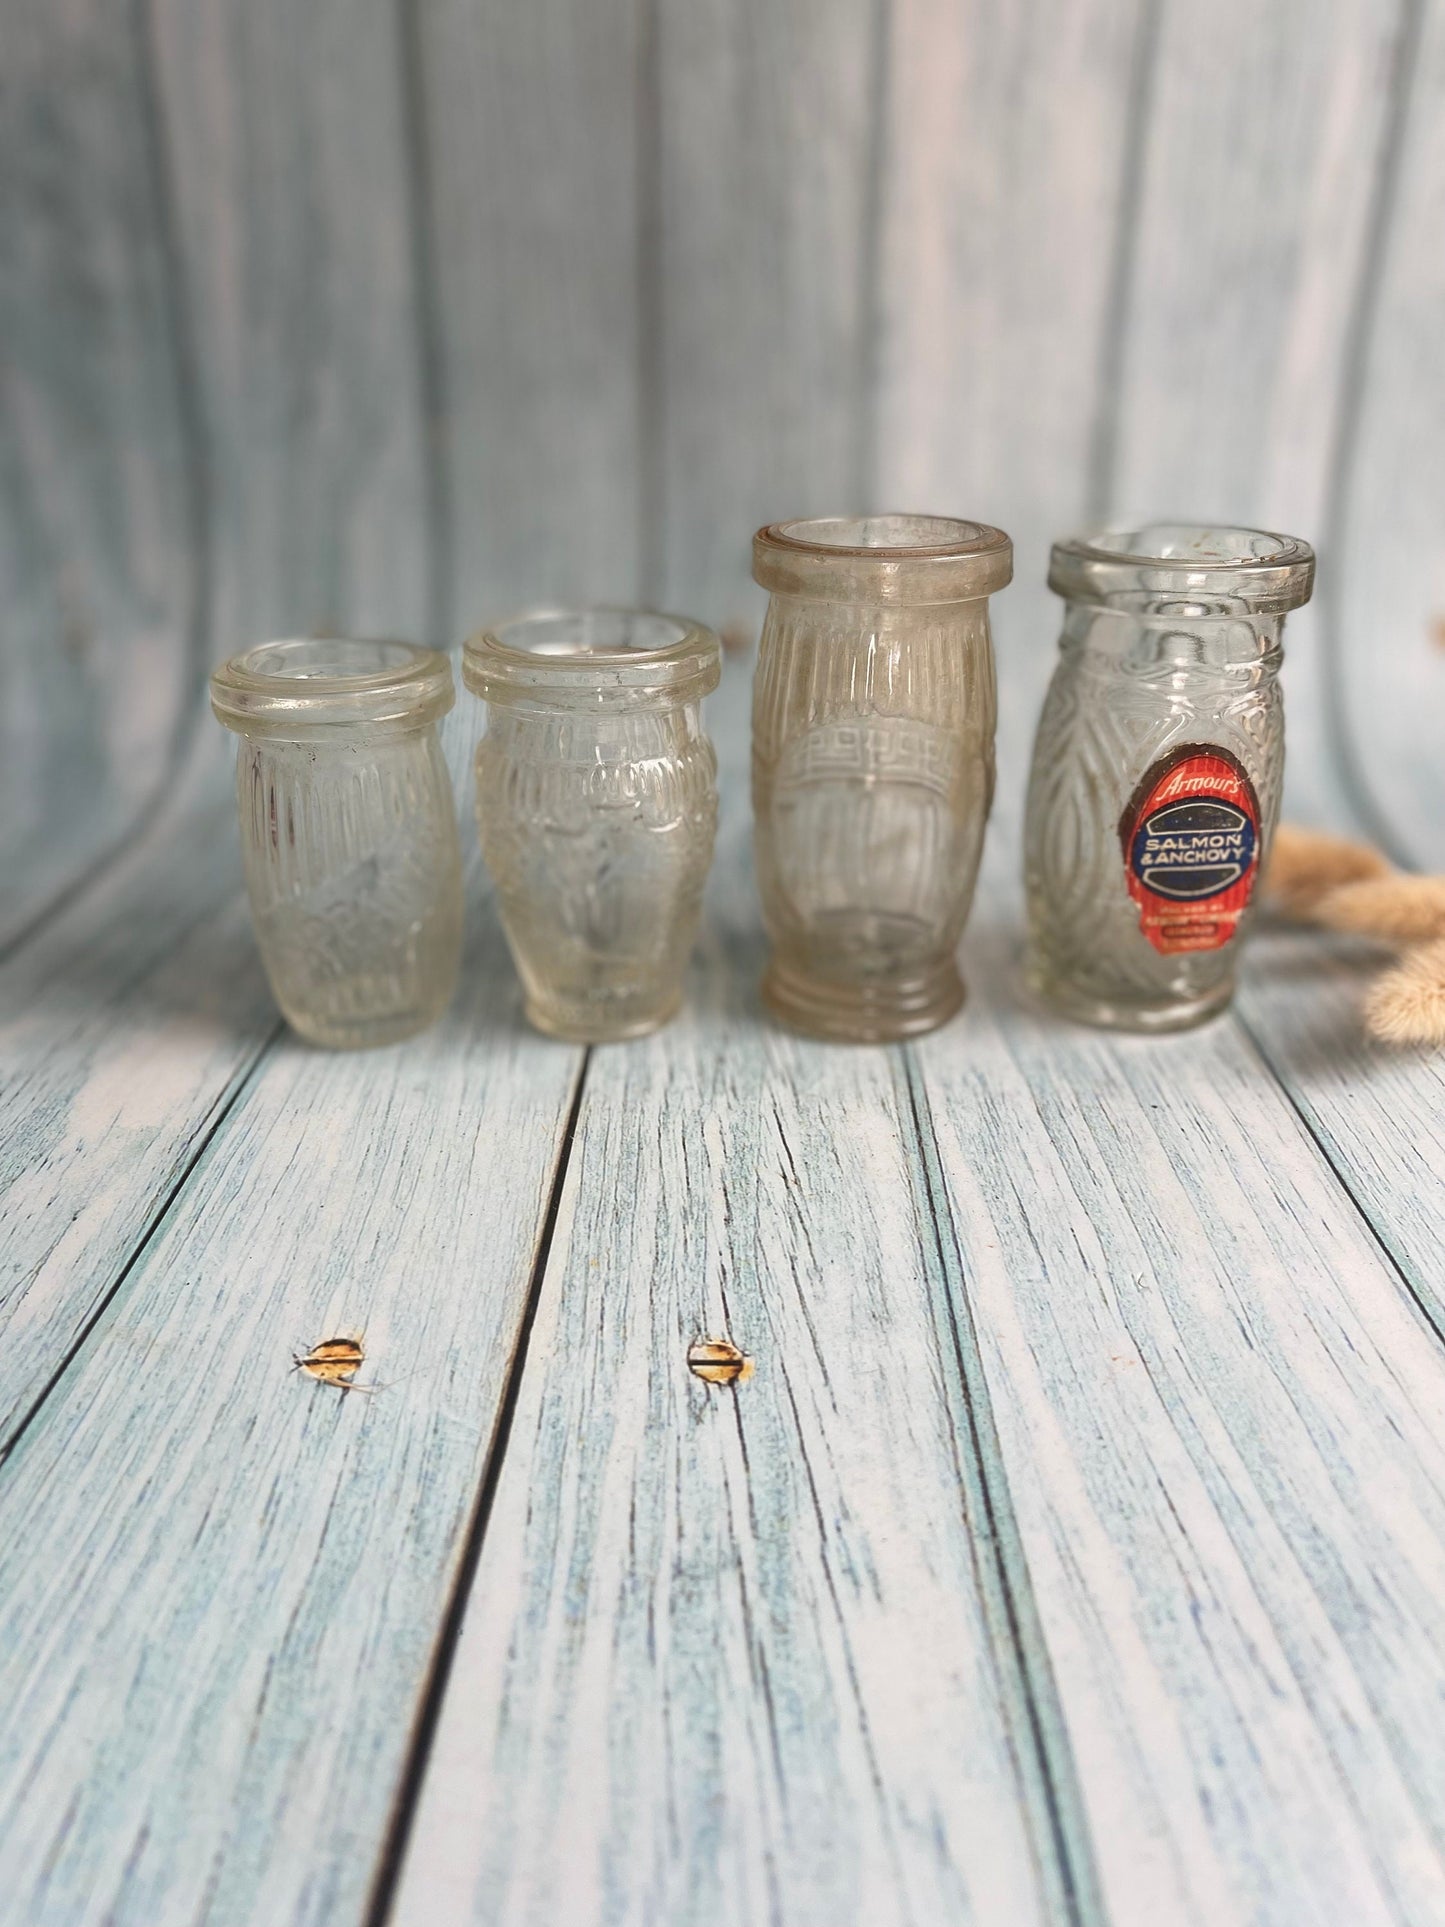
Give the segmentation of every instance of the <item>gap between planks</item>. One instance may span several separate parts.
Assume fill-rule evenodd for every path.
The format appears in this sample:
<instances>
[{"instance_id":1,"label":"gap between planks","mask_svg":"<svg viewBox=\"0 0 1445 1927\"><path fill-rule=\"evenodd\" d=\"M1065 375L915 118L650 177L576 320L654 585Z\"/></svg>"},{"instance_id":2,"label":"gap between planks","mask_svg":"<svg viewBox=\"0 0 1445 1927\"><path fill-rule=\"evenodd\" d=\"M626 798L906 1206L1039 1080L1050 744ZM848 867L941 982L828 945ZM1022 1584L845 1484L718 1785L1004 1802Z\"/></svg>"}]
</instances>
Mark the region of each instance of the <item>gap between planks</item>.
<instances>
[{"instance_id":1,"label":"gap between planks","mask_svg":"<svg viewBox=\"0 0 1445 1927\"><path fill-rule=\"evenodd\" d=\"M363 1927L384 1927L392 1908L468 1602L480 1564L493 1504L508 1446L577 1131L594 1047L587 1045L579 1065L553 1175L522 1314L475 1502L464 1532L457 1575L441 1619L368 1902L362 1917Z\"/></svg>"},{"instance_id":2,"label":"gap between planks","mask_svg":"<svg viewBox=\"0 0 1445 1927\"><path fill-rule=\"evenodd\" d=\"M287 1027L279 1016L248 1061L244 1061L216 1102L209 1123L203 1127L181 1169L135 1241L133 1248L118 1269L112 1282L96 1302L75 1337L27 1407L19 1414L9 1435L0 1440L0 1469L6 1464L95 1331L102 1318L169 1219L195 1169Z\"/></svg>"},{"instance_id":3,"label":"gap between planks","mask_svg":"<svg viewBox=\"0 0 1445 1927\"><path fill-rule=\"evenodd\" d=\"M993 1657L1024 1797L1038 1877L1052 1916L1067 1927L1104 1927L1105 1915L1072 1754L1033 1597L998 1443L960 1255L939 1213L943 1190L927 1092L922 1088L911 1045L888 1049L913 1140L904 1146L923 1225L930 1236L945 1292L950 1342L965 1394L967 1432L955 1433L954 1446L979 1591L992 1635ZM387 1927L399 1885L462 1627L478 1572L510 1438L593 1058L589 1045L578 1069L512 1359L451 1594L443 1613L363 1922L365 1927Z\"/></svg>"},{"instance_id":4,"label":"gap between planks","mask_svg":"<svg viewBox=\"0 0 1445 1927\"><path fill-rule=\"evenodd\" d=\"M1057 1917L1072 1927L1100 1927L1107 1921L1074 1759L1035 1602L1027 1561L1012 1504L962 1258L947 1213L946 1193L929 1099L911 1043L894 1048L917 1158L914 1181L922 1213L932 1232L943 1285L951 1342L964 1391L968 1438L958 1440L958 1464L966 1512L980 1523L969 1534L976 1556L980 1596L992 1627L995 1662L1009 1671L1000 1678L1001 1698L1015 1728L1013 1743L1028 1806L1041 1884Z\"/></svg>"},{"instance_id":5,"label":"gap between planks","mask_svg":"<svg viewBox=\"0 0 1445 1927\"><path fill-rule=\"evenodd\" d=\"M1344 1193L1405 1294L1415 1303L1429 1329L1445 1345L1445 1306L1414 1279L1381 1230L1359 1192L1353 1175L1343 1159L1336 1156L1330 1141L1296 1091L1292 1082L1283 1075L1253 1022L1238 1008L1231 1013L1238 1029L1253 1052L1262 1070L1275 1082Z\"/></svg>"}]
</instances>

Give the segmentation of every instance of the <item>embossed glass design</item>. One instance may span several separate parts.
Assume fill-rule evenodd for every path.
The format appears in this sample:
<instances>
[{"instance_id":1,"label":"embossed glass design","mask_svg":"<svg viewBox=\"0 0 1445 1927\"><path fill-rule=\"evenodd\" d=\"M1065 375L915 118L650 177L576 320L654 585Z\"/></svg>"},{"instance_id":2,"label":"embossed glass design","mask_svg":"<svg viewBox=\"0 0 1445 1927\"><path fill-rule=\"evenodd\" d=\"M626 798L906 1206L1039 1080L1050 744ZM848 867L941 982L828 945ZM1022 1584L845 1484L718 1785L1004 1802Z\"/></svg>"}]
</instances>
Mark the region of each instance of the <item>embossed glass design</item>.
<instances>
[{"instance_id":1,"label":"embossed glass design","mask_svg":"<svg viewBox=\"0 0 1445 1927\"><path fill-rule=\"evenodd\" d=\"M1012 578L1012 548L1008 536L985 525L943 517L888 514L780 523L759 530L754 543L754 578L771 593L754 686L752 779L758 875L771 952L762 993L772 1012L797 1029L838 1040L886 1040L928 1031L954 1015L964 997L955 954L971 903L994 784L995 682L987 598Z\"/></svg>"},{"instance_id":2,"label":"embossed glass design","mask_svg":"<svg viewBox=\"0 0 1445 1927\"><path fill-rule=\"evenodd\" d=\"M229 661L211 679L212 708L222 723L239 734L237 789L245 873L260 950L276 1000L296 1032L319 1045L349 1049L394 1042L428 1026L446 1008L456 984L462 931L461 872L451 787L435 726L455 700L450 667L445 656L403 642L306 639L269 642Z\"/></svg>"},{"instance_id":3,"label":"embossed glass design","mask_svg":"<svg viewBox=\"0 0 1445 1927\"><path fill-rule=\"evenodd\" d=\"M464 680L488 705L488 723L476 754L476 804L480 838L533 1025L552 1035L586 1043L618 1040L652 1031L676 1014L713 848L717 817L716 757L702 725L701 700L720 680L720 650L713 633L685 619L645 611L595 610L526 614L472 638L464 651Z\"/></svg>"},{"instance_id":4,"label":"embossed glass design","mask_svg":"<svg viewBox=\"0 0 1445 1927\"><path fill-rule=\"evenodd\" d=\"M1315 558L1307 543L1250 529L1159 524L1060 542L1052 550L1049 582L1066 604L1060 656L1038 727L1027 806L1025 867L1029 927L1026 974L1038 996L1068 1015L1109 1027L1163 1032L1202 1022L1229 1003L1255 885L1278 817L1285 742L1279 673L1284 616L1311 594Z\"/></svg>"}]
</instances>

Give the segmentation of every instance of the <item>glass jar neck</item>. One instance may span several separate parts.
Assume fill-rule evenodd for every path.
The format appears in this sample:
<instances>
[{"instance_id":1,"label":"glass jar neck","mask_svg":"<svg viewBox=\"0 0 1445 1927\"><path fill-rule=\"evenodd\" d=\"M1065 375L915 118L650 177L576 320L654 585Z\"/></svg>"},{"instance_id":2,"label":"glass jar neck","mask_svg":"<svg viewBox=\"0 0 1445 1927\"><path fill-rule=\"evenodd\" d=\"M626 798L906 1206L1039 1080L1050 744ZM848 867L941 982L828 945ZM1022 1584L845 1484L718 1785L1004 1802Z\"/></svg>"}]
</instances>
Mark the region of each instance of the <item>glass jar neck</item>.
<instances>
[{"instance_id":1,"label":"glass jar neck","mask_svg":"<svg viewBox=\"0 0 1445 1927\"><path fill-rule=\"evenodd\" d=\"M1283 615L1247 614L1221 606L1164 597L1128 599L1128 606L1068 601L1060 646L1065 654L1083 654L1137 670L1203 668L1277 672L1282 658Z\"/></svg>"},{"instance_id":2,"label":"glass jar neck","mask_svg":"<svg viewBox=\"0 0 1445 1927\"><path fill-rule=\"evenodd\" d=\"M283 730L270 725L240 728L230 725L243 742L262 747L269 754L304 754L314 758L319 754L354 755L360 750L371 756L412 749L423 738L436 735L436 722L428 718L415 721L392 721L382 724L307 724L289 723Z\"/></svg>"},{"instance_id":3,"label":"glass jar neck","mask_svg":"<svg viewBox=\"0 0 1445 1927\"><path fill-rule=\"evenodd\" d=\"M514 701L488 706L487 736L514 745L519 753L546 754L567 761L640 760L676 752L703 736L700 700L695 698L678 702L635 705L554 706L538 701Z\"/></svg>"}]
</instances>

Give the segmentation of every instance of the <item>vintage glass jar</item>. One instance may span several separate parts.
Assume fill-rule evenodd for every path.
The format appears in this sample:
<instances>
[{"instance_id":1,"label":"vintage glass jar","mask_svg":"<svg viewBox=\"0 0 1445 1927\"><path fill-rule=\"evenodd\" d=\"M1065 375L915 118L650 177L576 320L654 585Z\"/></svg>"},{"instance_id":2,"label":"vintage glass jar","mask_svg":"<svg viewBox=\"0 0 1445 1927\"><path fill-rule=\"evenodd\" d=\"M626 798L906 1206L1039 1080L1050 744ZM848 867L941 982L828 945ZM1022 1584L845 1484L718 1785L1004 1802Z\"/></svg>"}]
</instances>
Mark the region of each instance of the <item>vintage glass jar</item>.
<instances>
[{"instance_id":1,"label":"vintage glass jar","mask_svg":"<svg viewBox=\"0 0 1445 1927\"><path fill-rule=\"evenodd\" d=\"M488 723L476 754L476 803L480 840L534 1026L574 1041L607 1042L646 1033L671 1019L680 1004L685 967L695 936L717 822L716 757L702 726L701 700L720 680L720 649L712 632L686 619L644 611L596 609L528 613L475 636L464 648L464 680L488 705Z\"/></svg>"},{"instance_id":2,"label":"vintage glass jar","mask_svg":"<svg viewBox=\"0 0 1445 1927\"><path fill-rule=\"evenodd\" d=\"M212 706L220 721L238 734L237 787L244 866L259 946L277 1003L297 1033L317 1044L346 1048L390 1043L428 1026L448 1005L457 979L462 927L461 874L451 785L438 743L437 723L455 701L447 657L405 642L327 639L270 641L230 660L211 679Z\"/></svg>"},{"instance_id":3,"label":"vintage glass jar","mask_svg":"<svg viewBox=\"0 0 1445 1927\"><path fill-rule=\"evenodd\" d=\"M1308 544L1287 536L1241 528L1159 524L1059 542L1052 550L1049 582L1066 604L1060 656L1038 728L1026 809L1027 977L1040 998L1069 1015L1106 1026L1151 1031L1179 1029L1206 1019L1228 1003L1254 891L1277 819L1283 771L1283 711L1278 679L1284 614L1310 598L1315 560Z\"/></svg>"},{"instance_id":4,"label":"vintage glass jar","mask_svg":"<svg viewBox=\"0 0 1445 1927\"><path fill-rule=\"evenodd\" d=\"M1012 547L1007 535L984 525L938 516L886 514L779 523L757 532L753 576L771 594L753 690L753 797L759 882L771 950L762 993L772 1011L795 1028L839 1040L887 1040L930 1030L955 1013L965 995L954 954L970 907L994 785L995 683L987 598L1012 578Z\"/></svg>"}]
</instances>

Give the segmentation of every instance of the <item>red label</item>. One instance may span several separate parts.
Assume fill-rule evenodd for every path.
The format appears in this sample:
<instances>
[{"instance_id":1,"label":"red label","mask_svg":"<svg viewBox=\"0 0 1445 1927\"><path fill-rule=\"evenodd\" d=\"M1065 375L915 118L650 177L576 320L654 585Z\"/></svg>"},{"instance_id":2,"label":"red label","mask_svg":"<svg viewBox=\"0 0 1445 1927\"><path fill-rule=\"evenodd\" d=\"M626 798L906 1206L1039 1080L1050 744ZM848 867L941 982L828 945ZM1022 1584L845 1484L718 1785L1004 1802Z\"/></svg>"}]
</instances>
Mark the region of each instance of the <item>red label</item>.
<instances>
[{"instance_id":1,"label":"red label","mask_svg":"<svg viewBox=\"0 0 1445 1927\"><path fill-rule=\"evenodd\" d=\"M1253 785L1240 763L1226 750L1198 744L1178 747L1150 767L1119 823L1129 893L1139 907L1141 931L1158 951L1166 954L1217 949L1231 940L1251 897L1259 868L1259 808Z\"/></svg>"}]
</instances>

